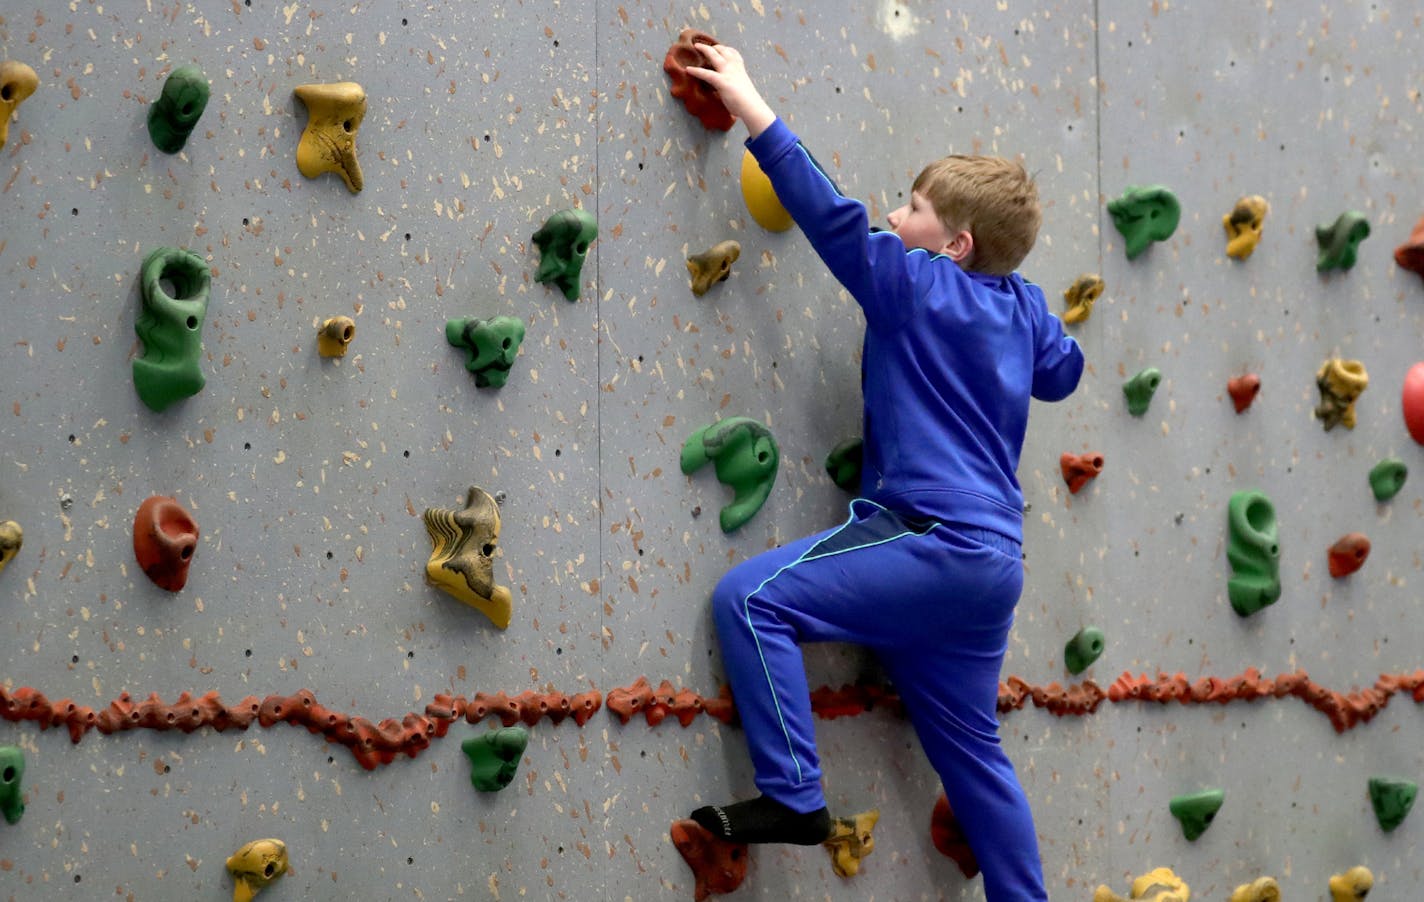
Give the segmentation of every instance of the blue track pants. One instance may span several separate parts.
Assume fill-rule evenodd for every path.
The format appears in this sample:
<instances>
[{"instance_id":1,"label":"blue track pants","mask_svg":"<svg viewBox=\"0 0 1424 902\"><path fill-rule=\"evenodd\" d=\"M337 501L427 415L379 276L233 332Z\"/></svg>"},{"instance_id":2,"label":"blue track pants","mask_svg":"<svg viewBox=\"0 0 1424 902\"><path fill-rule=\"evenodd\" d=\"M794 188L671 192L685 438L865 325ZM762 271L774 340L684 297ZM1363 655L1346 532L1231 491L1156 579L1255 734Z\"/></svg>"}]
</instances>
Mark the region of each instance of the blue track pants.
<instances>
[{"instance_id":1,"label":"blue track pants","mask_svg":"<svg viewBox=\"0 0 1424 902\"><path fill-rule=\"evenodd\" d=\"M935 524L915 526L866 499L857 499L845 524L760 555L730 570L713 591L713 610L723 658L761 792L802 813L825 806L807 681L799 643L821 641L851 642L871 648L886 668L977 858L990 902L1047 902L1031 811L1012 765L999 743L996 706L1000 669L1024 574L1018 543L993 532Z\"/></svg>"}]
</instances>

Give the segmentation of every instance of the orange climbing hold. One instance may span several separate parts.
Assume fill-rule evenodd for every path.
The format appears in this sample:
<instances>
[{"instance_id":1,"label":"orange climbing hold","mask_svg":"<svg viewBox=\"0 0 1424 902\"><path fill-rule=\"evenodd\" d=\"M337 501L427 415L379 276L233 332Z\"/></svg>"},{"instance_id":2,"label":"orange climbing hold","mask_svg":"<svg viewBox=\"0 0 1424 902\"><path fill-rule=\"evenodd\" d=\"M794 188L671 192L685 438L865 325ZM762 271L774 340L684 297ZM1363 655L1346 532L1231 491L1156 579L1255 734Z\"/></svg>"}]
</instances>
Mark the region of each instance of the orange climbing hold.
<instances>
[{"instance_id":1,"label":"orange climbing hold","mask_svg":"<svg viewBox=\"0 0 1424 902\"><path fill-rule=\"evenodd\" d=\"M1244 375L1233 378L1228 381L1228 392L1232 399L1237 414L1243 413L1246 409L1250 407L1260 389L1260 376L1251 372Z\"/></svg>"},{"instance_id":2,"label":"orange climbing hold","mask_svg":"<svg viewBox=\"0 0 1424 902\"><path fill-rule=\"evenodd\" d=\"M957 819L945 795L941 793L936 802L932 814L930 828L932 841L938 851L953 860L967 879L972 879L980 872L977 860Z\"/></svg>"},{"instance_id":3,"label":"orange climbing hold","mask_svg":"<svg viewBox=\"0 0 1424 902\"><path fill-rule=\"evenodd\" d=\"M745 879L748 859L747 845L721 840L690 818L673 822L670 832L673 843L694 874L695 879L694 900L702 902L711 896L730 893L737 889Z\"/></svg>"},{"instance_id":4,"label":"orange climbing hold","mask_svg":"<svg viewBox=\"0 0 1424 902\"><path fill-rule=\"evenodd\" d=\"M687 66L702 67L706 62L701 52L696 48L697 44L715 45L720 43L708 33L686 27L666 53L663 68L671 82L670 94L684 103L689 113L697 117L703 126L709 129L727 131L731 129L735 121L715 89L701 80L687 73Z\"/></svg>"},{"instance_id":5,"label":"orange climbing hold","mask_svg":"<svg viewBox=\"0 0 1424 902\"><path fill-rule=\"evenodd\" d=\"M1394 250L1394 258L1398 266L1424 277L1424 216L1415 225L1407 241Z\"/></svg>"},{"instance_id":6,"label":"orange climbing hold","mask_svg":"<svg viewBox=\"0 0 1424 902\"><path fill-rule=\"evenodd\" d=\"M1068 486L1070 493L1077 494L1086 484L1100 473L1104 464L1104 456L1099 452L1091 452L1075 455L1065 451L1060 458L1060 466L1063 477Z\"/></svg>"},{"instance_id":7,"label":"orange climbing hold","mask_svg":"<svg viewBox=\"0 0 1424 902\"><path fill-rule=\"evenodd\" d=\"M1370 552L1371 544L1366 536L1356 531L1345 535L1335 542L1329 550L1328 557L1329 570L1332 577L1340 578L1355 572L1363 566Z\"/></svg>"}]
</instances>

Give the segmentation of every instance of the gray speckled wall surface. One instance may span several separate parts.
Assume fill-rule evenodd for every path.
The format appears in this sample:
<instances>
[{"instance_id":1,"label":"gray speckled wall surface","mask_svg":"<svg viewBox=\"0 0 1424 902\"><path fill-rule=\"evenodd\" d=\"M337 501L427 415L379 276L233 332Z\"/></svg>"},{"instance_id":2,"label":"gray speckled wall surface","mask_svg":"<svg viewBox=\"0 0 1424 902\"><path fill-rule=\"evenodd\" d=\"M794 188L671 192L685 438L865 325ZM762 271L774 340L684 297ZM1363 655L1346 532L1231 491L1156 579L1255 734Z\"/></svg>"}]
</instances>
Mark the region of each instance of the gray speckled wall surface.
<instances>
[{"instance_id":1,"label":"gray speckled wall surface","mask_svg":"<svg viewBox=\"0 0 1424 902\"><path fill-rule=\"evenodd\" d=\"M1081 389L1064 404L1037 406L1022 460L1028 577L1004 677L1069 684L1062 645L1086 623L1107 631L1107 653L1083 676L1105 689L1123 672L1225 677L1297 670L1340 693L1424 666L1420 648L1421 453L1402 427L1399 385L1420 353L1424 284L1390 260L1419 214L1420 20L1411 3L927 2L884 0L648 2L25 2L0 3L0 58L31 64L42 84L20 108L0 157L0 517L24 526L24 549L0 576L0 680L101 710L119 696L218 691L226 702L311 689L327 708L376 720L423 711L437 693L614 690L644 676L714 697L723 677L706 598L727 565L840 519L847 499L821 468L827 450L859 429L860 315L797 233L767 234L746 215L738 186L742 134L708 133L669 96L661 59L681 28L695 25L742 49L767 96L848 193L884 218L924 162L950 151L1024 154L1045 199L1045 229L1024 268L1053 304L1079 272L1102 272L1108 290L1077 335L1090 361ZM667 831L695 805L753 792L741 731L712 720L619 723L605 708L585 725L537 723L514 784L498 794L474 793L459 742L490 727L459 722L426 750L367 772L348 751L296 726L100 735L3 722L0 740L26 749L25 818L0 830L0 899L228 899L224 859L250 838L287 841L293 871L263 899L688 899L694 884ZM1343 732L1295 697L1211 706L1105 701L1092 715L1057 717L1032 703L1004 715L1002 734L1034 805L1051 896L1066 901L1169 864L1206 900L1270 873L1292 899L1324 899L1329 875L1365 863L1386 900L1421 896L1421 823L1381 832L1364 789L1373 774L1421 777L1424 727L1407 691L1373 720ZM874 852L854 879L837 878L821 848L761 847L735 899L978 899L984 891L932 847L927 824L938 785L905 722L879 710L817 724L833 811L881 810ZM158 415L141 405L130 378L140 261L158 245L190 247L213 267L201 393ZM515 616L506 632L424 583L426 507L457 507L471 483L505 495L497 579L514 592ZM683 477L677 451L692 429L725 416L751 416L773 428L783 459L771 500L745 528L724 536L715 514L731 495L708 471ZM1245 487L1267 492L1281 525L1283 600L1249 620L1226 604L1226 500ZM335 175L303 179L294 160L306 113L293 87L352 79L365 86L369 110L356 140L366 188L352 195ZM186 588L170 595L147 581L132 557L133 511L150 494L176 494L203 530ZM570 205L593 211L601 224L576 304L535 281L534 229ZM442 334L447 318L519 316L528 334L506 387L480 390ZM1176 235L1129 264L1104 206L1130 184L1171 186L1184 209ZM170 68L200 65L213 95L183 154L158 153L143 124ZM1371 376L1353 432L1314 421L1316 368L1333 355L1362 360ZM1374 231L1351 272L1317 276L1313 228L1350 208L1365 212ZM1262 245L1247 263L1225 258L1221 217L1246 193L1271 201ZM689 292L683 258L729 237L744 248L730 279L699 300ZM1172 796L1215 786L1227 800L1208 833L1189 844L1166 809ZM855 648L815 647L807 654L812 686L880 678ZM1326 547L1351 530L1374 542L1366 567L1338 582L1326 572ZM1102 451L1105 472L1075 497L1057 472L1060 452ZM1417 472L1392 503L1375 503L1365 474L1393 454ZM345 360L317 357L316 324L351 315L358 333ZM1128 415L1120 384L1146 365L1165 376L1146 416ZM1252 409L1236 416L1224 385L1251 370L1264 385Z\"/></svg>"}]
</instances>

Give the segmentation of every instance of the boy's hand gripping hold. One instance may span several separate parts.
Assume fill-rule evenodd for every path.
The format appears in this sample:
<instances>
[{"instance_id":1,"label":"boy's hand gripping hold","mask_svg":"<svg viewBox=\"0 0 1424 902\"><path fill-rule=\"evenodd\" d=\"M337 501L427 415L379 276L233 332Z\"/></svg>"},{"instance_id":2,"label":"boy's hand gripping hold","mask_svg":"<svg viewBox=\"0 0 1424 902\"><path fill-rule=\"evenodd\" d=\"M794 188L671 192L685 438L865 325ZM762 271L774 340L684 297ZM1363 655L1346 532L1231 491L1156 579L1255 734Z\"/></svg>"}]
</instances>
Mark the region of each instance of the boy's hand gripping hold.
<instances>
[{"instance_id":1,"label":"boy's hand gripping hold","mask_svg":"<svg viewBox=\"0 0 1424 902\"><path fill-rule=\"evenodd\" d=\"M686 71L714 88L729 111L746 125L749 137L754 138L761 134L777 117L756 89L746 69L741 55L736 49L724 44L700 44L695 45L704 57L706 66L688 66Z\"/></svg>"}]
</instances>

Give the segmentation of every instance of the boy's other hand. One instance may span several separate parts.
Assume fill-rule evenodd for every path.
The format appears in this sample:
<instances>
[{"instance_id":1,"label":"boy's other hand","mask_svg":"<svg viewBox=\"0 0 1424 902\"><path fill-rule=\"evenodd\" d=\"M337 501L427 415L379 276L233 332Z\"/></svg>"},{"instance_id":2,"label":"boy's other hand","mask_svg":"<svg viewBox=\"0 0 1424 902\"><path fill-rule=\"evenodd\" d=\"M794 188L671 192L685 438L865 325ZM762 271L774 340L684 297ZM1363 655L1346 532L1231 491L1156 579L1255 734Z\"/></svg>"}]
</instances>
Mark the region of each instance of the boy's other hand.
<instances>
[{"instance_id":1,"label":"boy's other hand","mask_svg":"<svg viewBox=\"0 0 1424 902\"><path fill-rule=\"evenodd\" d=\"M713 45L698 43L696 47L701 53L705 62L705 66L687 66L686 71L714 88L729 111L746 125L751 138L757 137L776 119L775 115L756 89L746 69L741 55L736 49L724 44Z\"/></svg>"}]
</instances>

